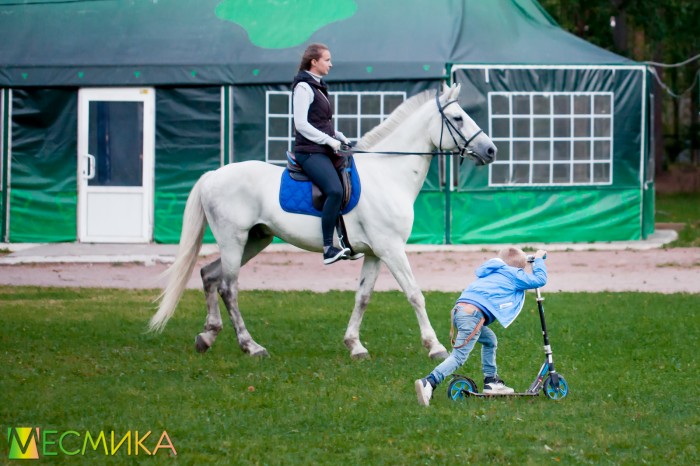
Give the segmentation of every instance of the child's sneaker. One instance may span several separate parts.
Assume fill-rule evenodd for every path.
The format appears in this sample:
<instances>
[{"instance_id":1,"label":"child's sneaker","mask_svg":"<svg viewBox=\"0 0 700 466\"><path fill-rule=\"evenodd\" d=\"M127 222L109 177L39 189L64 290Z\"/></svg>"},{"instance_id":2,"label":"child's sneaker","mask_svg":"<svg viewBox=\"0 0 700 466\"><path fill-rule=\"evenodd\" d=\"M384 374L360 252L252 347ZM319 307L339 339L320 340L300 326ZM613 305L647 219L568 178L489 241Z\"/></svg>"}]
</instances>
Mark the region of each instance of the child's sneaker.
<instances>
[{"instance_id":1,"label":"child's sneaker","mask_svg":"<svg viewBox=\"0 0 700 466\"><path fill-rule=\"evenodd\" d=\"M484 387L483 394L509 394L514 393L514 389L506 386L502 380L496 376L492 377L485 377L484 382Z\"/></svg>"},{"instance_id":2,"label":"child's sneaker","mask_svg":"<svg viewBox=\"0 0 700 466\"><path fill-rule=\"evenodd\" d=\"M419 404L425 406L429 406L432 395L433 389L432 385L428 382L427 378L423 378L415 381L415 387Z\"/></svg>"}]
</instances>

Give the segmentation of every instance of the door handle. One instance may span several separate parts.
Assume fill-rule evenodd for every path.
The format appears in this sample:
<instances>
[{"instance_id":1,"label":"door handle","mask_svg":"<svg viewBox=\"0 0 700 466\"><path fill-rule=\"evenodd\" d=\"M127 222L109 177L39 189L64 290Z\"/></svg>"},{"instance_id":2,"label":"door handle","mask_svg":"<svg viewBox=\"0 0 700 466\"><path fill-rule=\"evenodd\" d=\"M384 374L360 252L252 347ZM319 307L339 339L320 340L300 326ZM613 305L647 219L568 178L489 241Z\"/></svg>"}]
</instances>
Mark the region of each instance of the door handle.
<instances>
[{"instance_id":1,"label":"door handle","mask_svg":"<svg viewBox=\"0 0 700 466\"><path fill-rule=\"evenodd\" d=\"M88 180L92 180L95 176L95 159L94 155L86 154L87 164L86 171L83 172L86 179Z\"/></svg>"}]
</instances>

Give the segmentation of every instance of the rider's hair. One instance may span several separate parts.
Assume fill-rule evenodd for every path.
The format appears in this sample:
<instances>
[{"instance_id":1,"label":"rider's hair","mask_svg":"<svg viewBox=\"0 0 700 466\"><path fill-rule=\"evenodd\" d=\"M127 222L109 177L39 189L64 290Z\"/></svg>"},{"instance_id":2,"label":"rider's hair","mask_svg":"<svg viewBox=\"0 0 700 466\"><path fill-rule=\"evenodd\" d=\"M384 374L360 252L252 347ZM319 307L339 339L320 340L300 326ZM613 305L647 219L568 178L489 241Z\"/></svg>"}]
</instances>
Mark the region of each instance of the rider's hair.
<instances>
[{"instance_id":1,"label":"rider's hair","mask_svg":"<svg viewBox=\"0 0 700 466\"><path fill-rule=\"evenodd\" d=\"M513 247L507 247L500 250L497 256L502 260L508 265L514 267L521 268L525 268L527 263L527 256L521 249Z\"/></svg>"},{"instance_id":2,"label":"rider's hair","mask_svg":"<svg viewBox=\"0 0 700 466\"><path fill-rule=\"evenodd\" d=\"M307 71L311 68L311 64L312 60L316 60L320 59L324 51L329 50L327 46L321 43L311 43L306 49L302 57L301 62L299 67L299 71Z\"/></svg>"}]
</instances>

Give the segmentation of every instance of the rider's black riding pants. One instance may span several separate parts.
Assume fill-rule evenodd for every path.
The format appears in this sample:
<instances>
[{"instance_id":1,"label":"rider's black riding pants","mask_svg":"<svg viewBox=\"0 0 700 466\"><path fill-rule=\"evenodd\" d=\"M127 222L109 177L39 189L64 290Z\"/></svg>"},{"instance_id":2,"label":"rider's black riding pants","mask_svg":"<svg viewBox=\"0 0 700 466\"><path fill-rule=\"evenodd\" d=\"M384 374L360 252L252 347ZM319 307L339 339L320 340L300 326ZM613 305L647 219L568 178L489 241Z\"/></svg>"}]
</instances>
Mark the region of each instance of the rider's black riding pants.
<instances>
[{"instance_id":1,"label":"rider's black riding pants","mask_svg":"<svg viewBox=\"0 0 700 466\"><path fill-rule=\"evenodd\" d=\"M324 246L332 246L334 230L338 218L341 206L343 192L340 178L331 160L327 155L320 153L305 153L295 152L295 160L300 164L304 171L326 196L322 212L322 226L323 242Z\"/></svg>"}]
</instances>

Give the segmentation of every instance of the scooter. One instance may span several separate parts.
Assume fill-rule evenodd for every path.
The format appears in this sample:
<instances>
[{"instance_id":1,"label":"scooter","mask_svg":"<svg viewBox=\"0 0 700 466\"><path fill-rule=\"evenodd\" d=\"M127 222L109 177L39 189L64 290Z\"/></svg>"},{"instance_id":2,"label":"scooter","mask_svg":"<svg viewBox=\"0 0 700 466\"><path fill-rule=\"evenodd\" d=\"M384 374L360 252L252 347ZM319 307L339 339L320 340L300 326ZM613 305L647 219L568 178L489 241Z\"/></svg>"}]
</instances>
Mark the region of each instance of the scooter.
<instances>
[{"instance_id":1,"label":"scooter","mask_svg":"<svg viewBox=\"0 0 700 466\"><path fill-rule=\"evenodd\" d=\"M555 369L546 326L543 303L544 299L539 288L535 289L544 343L545 360L534 381L526 391L506 394L489 394L479 393L478 388L473 379L455 373L447 388L447 397L454 401L460 401L468 397L486 398L510 396L538 396L542 390L548 398L554 400L561 400L568 395L568 385L564 377L557 373ZM536 258L532 255L527 258L529 263L533 263Z\"/></svg>"}]
</instances>

